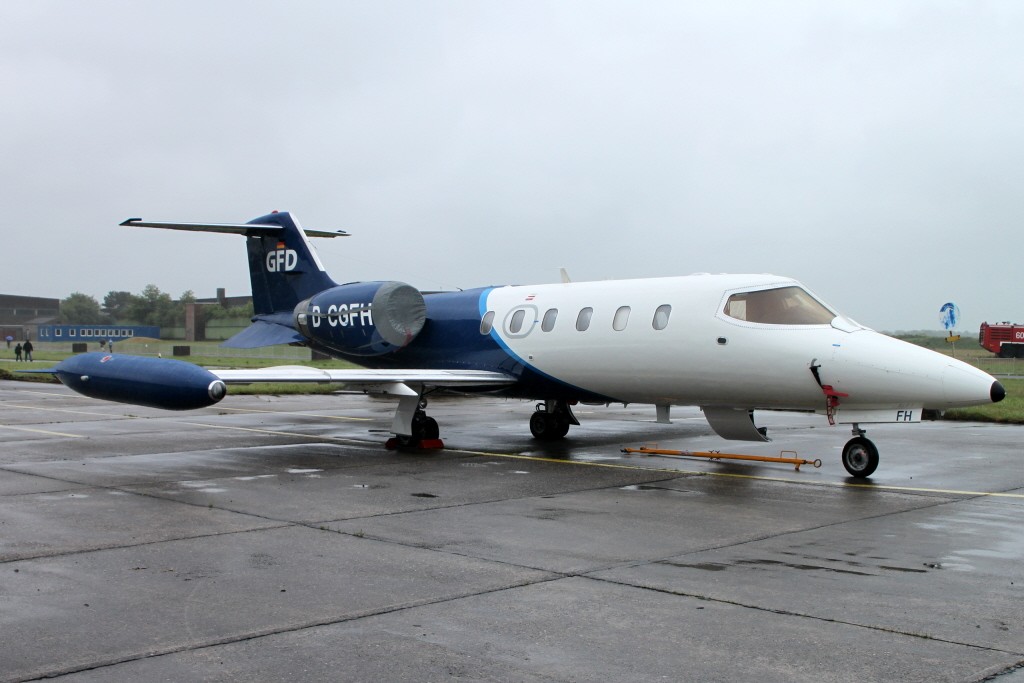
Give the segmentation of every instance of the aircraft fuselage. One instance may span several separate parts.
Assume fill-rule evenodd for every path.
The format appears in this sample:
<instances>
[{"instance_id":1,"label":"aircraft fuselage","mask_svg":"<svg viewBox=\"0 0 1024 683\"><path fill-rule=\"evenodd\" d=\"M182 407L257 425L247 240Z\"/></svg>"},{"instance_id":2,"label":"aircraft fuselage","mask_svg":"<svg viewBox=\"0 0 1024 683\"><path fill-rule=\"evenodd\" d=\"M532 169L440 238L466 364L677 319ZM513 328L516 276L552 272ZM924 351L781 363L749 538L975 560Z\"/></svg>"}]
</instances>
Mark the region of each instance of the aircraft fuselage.
<instances>
[{"instance_id":1,"label":"aircraft fuselage","mask_svg":"<svg viewBox=\"0 0 1024 683\"><path fill-rule=\"evenodd\" d=\"M992 377L968 365L943 355L882 335L848 320L829 309L829 323L754 322L728 315L726 305L735 294L803 287L795 280L769 275L695 275L681 277L497 287L425 295L426 323L414 341L394 353L371 357L350 354L330 342L332 324L342 329L341 320L322 320L313 333L318 348L368 367L400 367L487 370L512 374L520 381L501 391L512 396L606 402L715 406L826 412L822 383L845 395L835 413L841 422L894 421L920 421L922 411L991 402ZM365 324L351 317L346 324Z\"/></svg>"}]
</instances>

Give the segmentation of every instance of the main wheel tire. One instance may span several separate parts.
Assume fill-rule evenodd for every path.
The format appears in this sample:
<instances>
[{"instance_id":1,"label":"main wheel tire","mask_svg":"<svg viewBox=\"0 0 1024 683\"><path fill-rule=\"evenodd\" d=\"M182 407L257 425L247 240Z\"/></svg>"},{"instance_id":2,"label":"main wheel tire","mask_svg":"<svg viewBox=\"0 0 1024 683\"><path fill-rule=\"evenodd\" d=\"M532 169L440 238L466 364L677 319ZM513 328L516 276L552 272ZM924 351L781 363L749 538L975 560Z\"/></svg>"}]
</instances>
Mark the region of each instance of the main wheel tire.
<instances>
[{"instance_id":1,"label":"main wheel tire","mask_svg":"<svg viewBox=\"0 0 1024 683\"><path fill-rule=\"evenodd\" d=\"M426 440L434 440L439 438L439 426L436 420L431 417L425 417L422 422L422 438Z\"/></svg>"},{"instance_id":2,"label":"main wheel tire","mask_svg":"<svg viewBox=\"0 0 1024 683\"><path fill-rule=\"evenodd\" d=\"M555 413L549 413L542 411L536 411L531 415L530 424L531 433L537 440L552 441L563 438L568 432L570 424L568 418Z\"/></svg>"},{"instance_id":3,"label":"main wheel tire","mask_svg":"<svg viewBox=\"0 0 1024 683\"><path fill-rule=\"evenodd\" d=\"M534 438L541 440L550 440L552 437L553 425L549 418L549 414L541 411L536 411L531 415L530 422L530 430Z\"/></svg>"},{"instance_id":4,"label":"main wheel tire","mask_svg":"<svg viewBox=\"0 0 1024 683\"><path fill-rule=\"evenodd\" d=\"M533 436L538 440L551 441L557 440L562 438L569 432L570 424L568 416L558 413L550 413L542 411L536 411L531 415L530 424L530 429Z\"/></svg>"},{"instance_id":5,"label":"main wheel tire","mask_svg":"<svg viewBox=\"0 0 1024 683\"><path fill-rule=\"evenodd\" d=\"M877 449L871 441L863 437L855 437L845 444L842 454L842 461L845 468L852 477L863 478L869 477L876 469L879 463L879 457Z\"/></svg>"},{"instance_id":6,"label":"main wheel tire","mask_svg":"<svg viewBox=\"0 0 1024 683\"><path fill-rule=\"evenodd\" d=\"M552 433L552 438L564 438L568 433L570 428L570 422L568 416L562 413L554 413L551 415L553 424Z\"/></svg>"}]
</instances>

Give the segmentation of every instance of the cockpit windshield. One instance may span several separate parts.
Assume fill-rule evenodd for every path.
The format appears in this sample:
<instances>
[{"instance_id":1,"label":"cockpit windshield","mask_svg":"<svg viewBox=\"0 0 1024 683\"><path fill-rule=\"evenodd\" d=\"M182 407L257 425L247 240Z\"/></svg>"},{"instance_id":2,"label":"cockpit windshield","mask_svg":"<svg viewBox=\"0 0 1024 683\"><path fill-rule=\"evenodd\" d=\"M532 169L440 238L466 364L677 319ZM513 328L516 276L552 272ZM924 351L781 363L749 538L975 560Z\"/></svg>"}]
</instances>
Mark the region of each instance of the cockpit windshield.
<instances>
[{"instance_id":1,"label":"cockpit windshield","mask_svg":"<svg viewBox=\"0 0 1024 683\"><path fill-rule=\"evenodd\" d=\"M784 325L807 325L830 324L836 315L799 286L786 286L784 287L732 294L727 301L724 310L725 315L735 319L754 323Z\"/></svg>"}]
</instances>

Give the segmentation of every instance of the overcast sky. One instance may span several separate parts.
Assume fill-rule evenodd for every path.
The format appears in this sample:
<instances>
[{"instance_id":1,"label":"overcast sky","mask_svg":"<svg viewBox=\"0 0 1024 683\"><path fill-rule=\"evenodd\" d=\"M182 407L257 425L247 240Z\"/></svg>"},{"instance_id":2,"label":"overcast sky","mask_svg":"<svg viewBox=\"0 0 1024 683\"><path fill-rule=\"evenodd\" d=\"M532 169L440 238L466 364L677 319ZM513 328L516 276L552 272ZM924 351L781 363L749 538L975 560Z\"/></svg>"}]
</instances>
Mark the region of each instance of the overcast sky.
<instances>
[{"instance_id":1,"label":"overcast sky","mask_svg":"<svg viewBox=\"0 0 1024 683\"><path fill-rule=\"evenodd\" d=\"M101 299L111 289L138 292L150 282L176 297L189 288L201 297L250 291L242 238L117 227L126 217L175 221L243 222L276 209L292 211L307 228L349 230L353 237L314 242L335 280L396 279L427 289L558 281L561 266L576 280L676 275L698 272L768 272L795 277L848 316L879 330L939 329L939 307L948 300L960 305L964 332L973 333L982 320L1024 319L1021 217L1024 185L1024 2L1002 2L624 2L252 2L137 2L7 0L0 4L0 193L6 246L0 269L0 293L61 297L78 290Z\"/></svg>"}]
</instances>

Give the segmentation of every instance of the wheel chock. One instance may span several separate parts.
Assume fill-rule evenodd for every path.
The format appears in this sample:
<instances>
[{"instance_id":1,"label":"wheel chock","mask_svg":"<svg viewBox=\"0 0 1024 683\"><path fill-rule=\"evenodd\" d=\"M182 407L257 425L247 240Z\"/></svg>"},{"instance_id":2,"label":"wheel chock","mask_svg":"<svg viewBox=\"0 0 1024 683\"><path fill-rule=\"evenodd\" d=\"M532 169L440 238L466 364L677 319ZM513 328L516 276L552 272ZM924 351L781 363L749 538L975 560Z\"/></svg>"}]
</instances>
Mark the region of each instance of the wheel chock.
<instances>
[{"instance_id":1,"label":"wheel chock","mask_svg":"<svg viewBox=\"0 0 1024 683\"><path fill-rule=\"evenodd\" d=\"M443 440L439 439L422 439L415 448L410 448L407 450L439 450L444 448ZM403 448L396 437L391 437L385 443L386 450L398 450Z\"/></svg>"}]
</instances>

